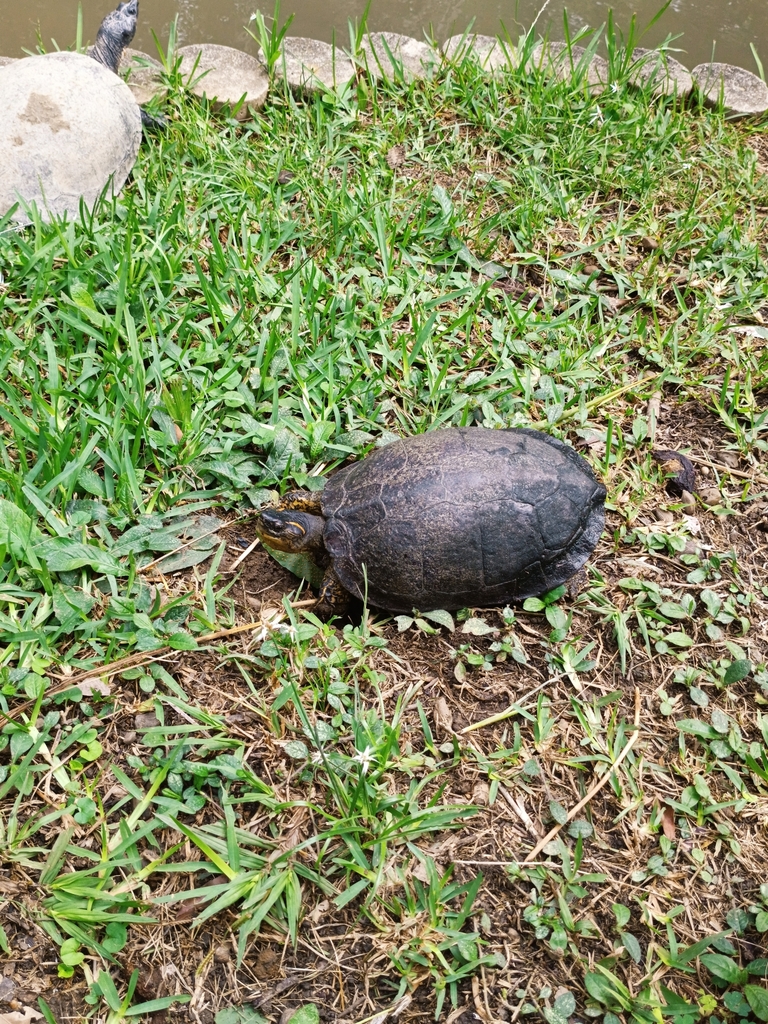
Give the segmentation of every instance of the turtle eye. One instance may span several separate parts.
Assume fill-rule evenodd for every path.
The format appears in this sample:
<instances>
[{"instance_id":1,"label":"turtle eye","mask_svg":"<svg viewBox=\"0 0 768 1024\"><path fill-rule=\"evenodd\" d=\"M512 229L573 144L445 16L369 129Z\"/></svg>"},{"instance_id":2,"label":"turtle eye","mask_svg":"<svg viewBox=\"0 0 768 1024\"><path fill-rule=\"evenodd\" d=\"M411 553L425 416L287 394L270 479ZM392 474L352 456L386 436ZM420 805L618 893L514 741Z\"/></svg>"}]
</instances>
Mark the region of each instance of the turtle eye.
<instances>
[{"instance_id":1,"label":"turtle eye","mask_svg":"<svg viewBox=\"0 0 768 1024\"><path fill-rule=\"evenodd\" d=\"M266 509L261 514L261 523L271 536L276 538L280 537L288 539L302 539L306 534L306 528L302 523L295 520L286 518L285 512Z\"/></svg>"}]
</instances>

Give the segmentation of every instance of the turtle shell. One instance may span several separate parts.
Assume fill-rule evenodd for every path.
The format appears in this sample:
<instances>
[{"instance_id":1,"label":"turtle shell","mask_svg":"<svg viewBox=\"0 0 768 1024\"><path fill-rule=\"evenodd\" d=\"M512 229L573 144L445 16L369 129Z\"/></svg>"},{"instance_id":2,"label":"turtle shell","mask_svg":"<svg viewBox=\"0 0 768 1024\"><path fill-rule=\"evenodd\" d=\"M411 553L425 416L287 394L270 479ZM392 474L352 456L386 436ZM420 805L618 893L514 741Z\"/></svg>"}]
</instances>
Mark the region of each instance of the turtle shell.
<instances>
[{"instance_id":1,"label":"turtle shell","mask_svg":"<svg viewBox=\"0 0 768 1024\"><path fill-rule=\"evenodd\" d=\"M322 495L326 548L344 588L375 606L397 612L423 611L499 604L540 594L557 587L583 566L603 532L605 490L584 459L564 443L529 428L498 430L473 427L443 429L397 441L331 476Z\"/></svg>"}]
</instances>

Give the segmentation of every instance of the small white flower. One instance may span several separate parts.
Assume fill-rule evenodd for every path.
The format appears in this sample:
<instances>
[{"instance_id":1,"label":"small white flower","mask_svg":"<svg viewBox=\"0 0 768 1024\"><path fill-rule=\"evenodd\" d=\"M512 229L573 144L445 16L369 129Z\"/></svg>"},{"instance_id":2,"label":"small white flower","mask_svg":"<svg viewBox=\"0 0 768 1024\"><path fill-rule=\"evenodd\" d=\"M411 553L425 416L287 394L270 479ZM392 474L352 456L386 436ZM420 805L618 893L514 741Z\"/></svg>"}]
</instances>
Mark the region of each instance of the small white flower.
<instances>
[{"instance_id":1,"label":"small white flower","mask_svg":"<svg viewBox=\"0 0 768 1024\"><path fill-rule=\"evenodd\" d=\"M373 747L367 746L364 751L359 751L351 758L356 761L361 765L363 774L367 773L374 759L373 754L374 754Z\"/></svg>"},{"instance_id":2,"label":"small white flower","mask_svg":"<svg viewBox=\"0 0 768 1024\"><path fill-rule=\"evenodd\" d=\"M312 764L318 766L323 763L323 756L321 751L314 751L311 756L310 760Z\"/></svg>"}]
</instances>

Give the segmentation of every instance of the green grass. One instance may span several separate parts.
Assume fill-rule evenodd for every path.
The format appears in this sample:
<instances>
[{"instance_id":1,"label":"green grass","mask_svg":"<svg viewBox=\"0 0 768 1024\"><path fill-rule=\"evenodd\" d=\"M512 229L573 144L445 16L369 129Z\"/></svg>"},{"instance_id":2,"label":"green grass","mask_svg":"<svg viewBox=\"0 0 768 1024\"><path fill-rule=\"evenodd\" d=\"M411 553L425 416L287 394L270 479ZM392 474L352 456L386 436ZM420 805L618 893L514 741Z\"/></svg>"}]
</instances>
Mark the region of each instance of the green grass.
<instances>
[{"instance_id":1,"label":"green grass","mask_svg":"<svg viewBox=\"0 0 768 1024\"><path fill-rule=\"evenodd\" d=\"M751 809L765 805L768 770L764 625L768 583L757 524L765 491L768 178L752 144L767 126L729 123L720 113L660 100L627 85L627 54L612 49L614 83L602 96L519 69L490 79L465 60L411 86L361 80L354 91L302 101L276 93L258 119L240 124L191 101L172 70L168 130L145 138L129 187L80 222L0 231L0 703L3 751L0 844L8 870L36 879L37 895L11 899L58 946L62 985L91 981L90 1010L114 1022L165 1008L187 989L141 1000L132 966L176 918L234 937L236 971L264 931L301 942L315 913L366 931L378 1006L430 991L429 1013L445 1014L482 980L489 1004L560 1023L578 1010L606 1021L768 1020L759 937L768 927ZM395 436L451 425L534 426L582 447L608 486L610 519L602 556L577 600L556 594L519 610L371 619L337 630L278 600L251 645L210 636L249 620L217 529L289 486L316 486L323 474ZM699 510L708 544L662 491L663 474L650 456L657 434L685 449L739 459L741 476L709 474L721 497ZM449 852L458 835L496 836L486 818L512 795L533 819L566 825L533 866L522 862L536 840L517 818L515 846L499 831L487 854L463 859ZM584 815L566 823L567 811L618 758L633 732L632 684L644 693L643 737ZM497 892L518 905L519 959L533 965L521 981L496 929ZM465 734L438 715L428 671L409 662L426 651L453 711L485 726ZM500 677L516 690L488 710L476 695ZM629 882L605 836L626 829ZM744 873L713 910L708 901L723 872ZM200 696L193 674L205 671L228 681ZM120 742L137 710L157 717ZM648 519L659 503L676 511L673 525ZM747 522L754 560L730 530ZM393 171L386 154L402 144L407 160ZM663 427L649 410L657 396L667 405ZM247 736L231 718L247 709ZM456 780L475 780L461 800Z\"/></svg>"}]
</instances>

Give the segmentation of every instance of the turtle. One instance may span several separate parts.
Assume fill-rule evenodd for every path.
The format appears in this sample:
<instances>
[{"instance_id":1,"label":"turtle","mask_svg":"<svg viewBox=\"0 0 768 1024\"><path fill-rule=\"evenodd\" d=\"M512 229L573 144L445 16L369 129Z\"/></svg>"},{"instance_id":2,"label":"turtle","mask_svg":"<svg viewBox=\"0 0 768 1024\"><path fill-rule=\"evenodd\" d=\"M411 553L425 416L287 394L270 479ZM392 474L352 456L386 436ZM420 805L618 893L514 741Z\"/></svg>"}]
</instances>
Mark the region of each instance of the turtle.
<instances>
[{"instance_id":1,"label":"turtle","mask_svg":"<svg viewBox=\"0 0 768 1024\"><path fill-rule=\"evenodd\" d=\"M443 428L395 441L333 474L321 492L291 491L275 506L261 509L255 528L265 546L288 552L305 552L325 570L315 611L323 619L346 611L351 597L367 600L370 605L395 613L492 606L536 596L556 588L581 569L600 538L604 523L605 487L595 477L587 461L566 444L542 432L526 428L494 429L475 426Z\"/></svg>"},{"instance_id":2,"label":"turtle","mask_svg":"<svg viewBox=\"0 0 768 1024\"><path fill-rule=\"evenodd\" d=\"M115 10L108 13L100 24L94 44L90 49L88 55L118 76L124 51L134 38L138 21L139 9L139 0L124 0ZM139 109L143 126L152 128L165 127L168 121L161 115L152 115L141 106Z\"/></svg>"}]
</instances>

